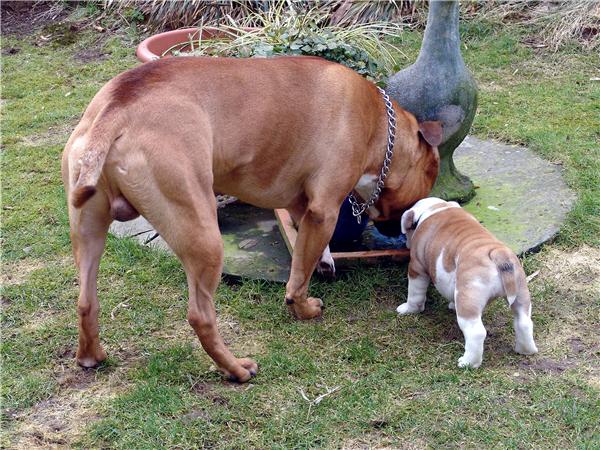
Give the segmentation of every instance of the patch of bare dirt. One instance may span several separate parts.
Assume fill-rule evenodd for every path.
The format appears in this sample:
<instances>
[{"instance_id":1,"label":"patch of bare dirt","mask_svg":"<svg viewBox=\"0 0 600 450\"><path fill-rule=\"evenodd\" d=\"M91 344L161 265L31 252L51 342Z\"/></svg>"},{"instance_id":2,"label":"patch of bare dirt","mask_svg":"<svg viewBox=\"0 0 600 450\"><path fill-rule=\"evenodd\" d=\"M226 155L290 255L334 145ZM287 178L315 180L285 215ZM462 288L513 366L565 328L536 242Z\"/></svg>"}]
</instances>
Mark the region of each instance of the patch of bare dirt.
<instances>
[{"instance_id":1,"label":"patch of bare dirt","mask_svg":"<svg viewBox=\"0 0 600 450\"><path fill-rule=\"evenodd\" d=\"M74 53L73 58L78 62L83 63L87 63L104 60L108 57L109 53L104 51L102 46L99 41L94 47L88 47L78 51Z\"/></svg>"},{"instance_id":2,"label":"patch of bare dirt","mask_svg":"<svg viewBox=\"0 0 600 450\"><path fill-rule=\"evenodd\" d=\"M56 380L59 387L58 393L49 399L39 402L30 409L19 412L12 412L11 417L12 425L5 436L9 443L9 448L29 449L72 448L90 423L101 418L96 410L96 404L100 401L104 402L108 399L121 395L128 387L125 375L128 366L120 366L109 372L82 369L72 360L70 363L57 367Z\"/></svg>"},{"instance_id":3,"label":"patch of bare dirt","mask_svg":"<svg viewBox=\"0 0 600 450\"><path fill-rule=\"evenodd\" d=\"M393 449L414 450L418 450L429 447L423 439L412 439L408 440L398 439L393 439L388 436L381 436L376 433L371 433L359 438L350 440L342 444L341 448L344 450L389 450Z\"/></svg>"},{"instance_id":4,"label":"patch of bare dirt","mask_svg":"<svg viewBox=\"0 0 600 450\"><path fill-rule=\"evenodd\" d=\"M568 359L560 361L556 361L548 358L537 358L532 360L525 359L519 363L519 368L527 370L531 370L537 372L552 374L558 374L563 372L570 368L575 366L574 362Z\"/></svg>"},{"instance_id":5,"label":"patch of bare dirt","mask_svg":"<svg viewBox=\"0 0 600 450\"><path fill-rule=\"evenodd\" d=\"M213 404L221 406L227 406L230 402L224 397L219 395L215 390L215 385L211 383L202 382L198 382L193 385L191 389L195 393L200 397L206 398L213 402Z\"/></svg>"},{"instance_id":6,"label":"patch of bare dirt","mask_svg":"<svg viewBox=\"0 0 600 450\"><path fill-rule=\"evenodd\" d=\"M66 17L68 13L65 2L47 1L4 1L1 6L2 10L1 19L1 27L3 35L9 35L26 36L34 33L44 26L49 25Z\"/></svg>"},{"instance_id":7,"label":"patch of bare dirt","mask_svg":"<svg viewBox=\"0 0 600 450\"><path fill-rule=\"evenodd\" d=\"M77 124L73 123L59 125L60 126L49 127L47 132L22 137L21 141L24 145L33 147L62 145L66 144L70 134Z\"/></svg>"},{"instance_id":8,"label":"patch of bare dirt","mask_svg":"<svg viewBox=\"0 0 600 450\"><path fill-rule=\"evenodd\" d=\"M570 252L562 251L558 249L551 249L548 253L544 266L540 271L540 277L556 282L559 291L564 295L585 293L596 298L600 298L600 250L589 246L585 245L574 251Z\"/></svg>"},{"instance_id":9,"label":"patch of bare dirt","mask_svg":"<svg viewBox=\"0 0 600 450\"><path fill-rule=\"evenodd\" d=\"M0 284L7 286L18 285L24 283L32 272L41 269L45 267L45 262L29 258L10 262L4 261L2 264L2 270L0 270Z\"/></svg>"}]
</instances>

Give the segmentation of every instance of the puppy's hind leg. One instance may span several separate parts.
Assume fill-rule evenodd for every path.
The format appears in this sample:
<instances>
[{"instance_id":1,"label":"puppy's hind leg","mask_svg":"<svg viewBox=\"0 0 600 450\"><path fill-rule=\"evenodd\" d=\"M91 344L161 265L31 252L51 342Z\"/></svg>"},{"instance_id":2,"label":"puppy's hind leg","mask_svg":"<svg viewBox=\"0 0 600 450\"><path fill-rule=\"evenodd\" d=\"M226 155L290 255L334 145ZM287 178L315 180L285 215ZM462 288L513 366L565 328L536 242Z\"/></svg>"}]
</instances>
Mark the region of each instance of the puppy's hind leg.
<instances>
[{"instance_id":1,"label":"puppy's hind leg","mask_svg":"<svg viewBox=\"0 0 600 450\"><path fill-rule=\"evenodd\" d=\"M396 310L398 314L402 315L418 313L423 311L425 306L427 289L430 283L430 277L423 272L425 271L416 271L411 263L409 266L408 285L408 291L407 302L398 306Z\"/></svg>"},{"instance_id":2,"label":"puppy's hind leg","mask_svg":"<svg viewBox=\"0 0 600 450\"><path fill-rule=\"evenodd\" d=\"M520 291L515 301L510 305L513 312L513 323L516 336L515 351L520 354L529 355L537 353L538 350L533 338L533 324L531 318L531 306L530 295L527 287L523 287Z\"/></svg>"},{"instance_id":3,"label":"puppy's hind leg","mask_svg":"<svg viewBox=\"0 0 600 450\"><path fill-rule=\"evenodd\" d=\"M481 318L485 301L485 297L486 293L484 289L479 289L469 286L462 293L455 289L455 304L458 324L465 338L465 352L458 360L458 367L467 367L478 368L482 363L484 347L484 343L487 333Z\"/></svg>"}]
</instances>

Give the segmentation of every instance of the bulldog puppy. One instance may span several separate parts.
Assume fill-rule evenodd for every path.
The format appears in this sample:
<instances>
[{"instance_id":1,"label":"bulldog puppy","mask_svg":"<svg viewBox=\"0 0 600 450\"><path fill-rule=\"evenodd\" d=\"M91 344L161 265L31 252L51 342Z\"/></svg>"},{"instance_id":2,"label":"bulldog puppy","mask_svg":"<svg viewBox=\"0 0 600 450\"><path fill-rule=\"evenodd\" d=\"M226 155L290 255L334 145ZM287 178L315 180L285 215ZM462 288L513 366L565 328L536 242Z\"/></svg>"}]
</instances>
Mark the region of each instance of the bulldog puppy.
<instances>
[{"instance_id":1,"label":"bulldog puppy","mask_svg":"<svg viewBox=\"0 0 600 450\"><path fill-rule=\"evenodd\" d=\"M513 312L516 337L515 352L530 355L538 351L533 338L533 325L531 319L531 302L525 274L519 261L515 254L481 225L474 217L465 211L455 202L448 202L434 197L421 200L402 215L401 222L402 232L406 234L411 257L408 270L408 295L407 302L398 306L397 311L400 315L423 312L428 285L432 282L440 293L449 300L449 308L456 311L457 320L465 339L465 354L458 359L458 366L476 368L481 365L486 331L481 319L482 312L489 300L498 297L506 297Z\"/></svg>"},{"instance_id":2,"label":"bulldog puppy","mask_svg":"<svg viewBox=\"0 0 600 450\"><path fill-rule=\"evenodd\" d=\"M215 191L263 208L286 208L299 226L284 303L298 319L310 319L322 315L322 300L308 296L309 279L321 258L321 266L334 264L326 247L333 233L341 203L356 186L372 185L361 198L374 220L398 220L408 207L428 194L438 174L442 124L433 121L418 123L415 117L387 99L375 85L344 66L315 57L289 57L245 59L181 57L145 63L113 78L96 94L67 143L62 160L62 175L68 199L71 240L80 278L79 313L79 345L76 359L83 367L93 367L107 357L99 339L97 273L109 225L113 220L126 221L142 215L154 226L182 262L189 286L188 320L207 352L226 377L244 383L257 373L257 364L249 358L236 358L228 349L218 331L213 297L221 276L223 245L217 221ZM384 165L388 170L386 180L378 180Z\"/></svg>"}]
</instances>

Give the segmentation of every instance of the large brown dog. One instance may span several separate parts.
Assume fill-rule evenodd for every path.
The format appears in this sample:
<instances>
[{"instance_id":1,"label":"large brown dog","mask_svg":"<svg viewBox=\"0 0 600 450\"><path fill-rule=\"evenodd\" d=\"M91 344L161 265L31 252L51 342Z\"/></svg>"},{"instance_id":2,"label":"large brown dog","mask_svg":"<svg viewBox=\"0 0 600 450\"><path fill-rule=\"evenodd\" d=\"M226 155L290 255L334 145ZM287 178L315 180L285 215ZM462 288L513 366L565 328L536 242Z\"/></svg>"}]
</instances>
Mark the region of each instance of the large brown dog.
<instances>
[{"instance_id":1,"label":"large brown dog","mask_svg":"<svg viewBox=\"0 0 600 450\"><path fill-rule=\"evenodd\" d=\"M340 205L362 176L374 178L381 170L388 137L386 106L375 85L343 66L317 58L285 57L268 59L174 58L147 63L115 77L97 93L66 145L62 162L62 174L69 201L69 212L73 250L80 275L78 364L91 368L107 357L99 341L96 278L108 228L112 220L129 220L142 214L157 230L184 264L189 288L188 320L207 352L227 377L243 382L257 373L255 361L235 358L226 347L217 330L213 296L221 275L223 246L218 227L214 192L229 194L262 208L287 208L300 226L286 290L286 302L297 318L308 319L321 315L322 300L308 297L308 284L316 264L334 230ZM417 123L414 117L394 104L398 124L393 159L385 187L371 212L378 220L399 219L405 209L429 193L438 172L439 158L437 148L443 135L439 122Z\"/></svg>"}]
</instances>

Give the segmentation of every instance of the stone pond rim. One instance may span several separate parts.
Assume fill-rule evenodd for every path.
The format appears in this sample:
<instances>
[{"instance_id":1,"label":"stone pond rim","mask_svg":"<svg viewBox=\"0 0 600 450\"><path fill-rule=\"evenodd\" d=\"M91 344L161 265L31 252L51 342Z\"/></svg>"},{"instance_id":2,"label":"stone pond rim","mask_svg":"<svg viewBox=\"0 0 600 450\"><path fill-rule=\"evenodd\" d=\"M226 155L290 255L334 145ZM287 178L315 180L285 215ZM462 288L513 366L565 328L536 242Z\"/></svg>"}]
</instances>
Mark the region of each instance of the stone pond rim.
<instances>
[{"instance_id":1,"label":"stone pond rim","mask_svg":"<svg viewBox=\"0 0 600 450\"><path fill-rule=\"evenodd\" d=\"M544 160L529 149L490 141L483 141L474 137L467 137L456 150L456 163L459 168L470 176L479 187L474 198L463 207L471 213L495 235L518 254L534 251L557 233L576 199L576 195L567 187L562 177L561 167ZM221 232L225 244L224 273L240 277L286 282L290 267L290 257L272 211L241 205L237 209L225 207L219 210ZM150 242L149 238L154 235L153 227L141 217L131 222L113 222L110 229L111 233L123 237L129 236L141 243L168 250L166 243L160 237ZM253 241L252 246L245 245L249 241Z\"/></svg>"}]
</instances>

